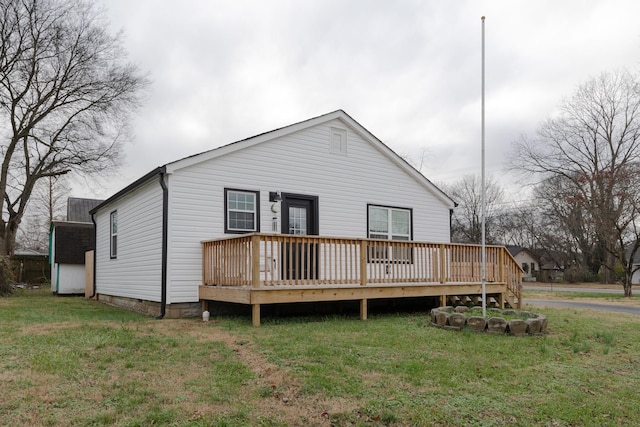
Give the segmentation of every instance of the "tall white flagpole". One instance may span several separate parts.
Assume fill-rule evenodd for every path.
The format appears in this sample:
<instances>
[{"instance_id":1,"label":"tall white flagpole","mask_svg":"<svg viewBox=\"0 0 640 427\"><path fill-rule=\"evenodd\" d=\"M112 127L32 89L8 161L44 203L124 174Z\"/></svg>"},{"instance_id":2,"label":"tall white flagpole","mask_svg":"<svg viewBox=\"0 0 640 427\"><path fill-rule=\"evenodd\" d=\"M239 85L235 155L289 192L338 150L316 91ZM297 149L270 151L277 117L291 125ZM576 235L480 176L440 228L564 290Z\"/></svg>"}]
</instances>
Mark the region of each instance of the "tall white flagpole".
<instances>
[{"instance_id":1,"label":"tall white flagpole","mask_svg":"<svg viewBox=\"0 0 640 427\"><path fill-rule=\"evenodd\" d=\"M481 79L481 160L482 164L481 181L481 247L482 245L481 254L482 306L483 317L486 317L486 259L485 208L485 195L486 191L485 186L485 17L481 16L482 26L482 42Z\"/></svg>"}]
</instances>

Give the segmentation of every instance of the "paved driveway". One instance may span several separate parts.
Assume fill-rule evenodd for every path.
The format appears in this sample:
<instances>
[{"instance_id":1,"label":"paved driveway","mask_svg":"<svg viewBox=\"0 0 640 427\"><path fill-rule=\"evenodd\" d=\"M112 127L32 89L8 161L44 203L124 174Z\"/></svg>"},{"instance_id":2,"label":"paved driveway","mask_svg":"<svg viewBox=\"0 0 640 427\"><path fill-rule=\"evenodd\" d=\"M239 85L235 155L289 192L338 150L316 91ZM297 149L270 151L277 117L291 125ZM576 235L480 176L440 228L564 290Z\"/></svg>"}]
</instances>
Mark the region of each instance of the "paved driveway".
<instances>
[{"instance_id":1,"label":"paved driveway","mask_svg":"<svg viewBox=\"0 0 640 427\"><path fill-rule=\"evenodd\" d=\"M638 315L640 315L640 307L636 306L630 306L609 304L587 303L585 302L557 300L536 300L524 299L523 301L525 305L556 307L563 307L587 309L597 310Z\"/></svg>"},{"instance_id":2,"label":"paved driveway","mask_svg":"<svg viewBox=\"0 0 640 427\"><path fill-rule=\"evenodd\" d=\"M631 314L640 315L640 306L633 306L613 304L604 304L566 300L540 300L524 299L523 303L538 306L562 307L588 309ZM616 294L623 294L622 285L618 288L598 288L586 287L582 288L576 287L563 287L562 285L556 286L524 285L522 289L527 290L562 292L593 293Z\"/></svg>"},{"instance_id":3,"label":"paved driveway","mask_svg":"<svg viewBox=\"0 0 640 427\"><path fill-rule=\"evenodd\" d=\"M573 287L553 286L526 285L525 285L523 285L523 290L545 291L560 292L569 292L592 293L621 294L623 294L623 289L621 285L619 288L612 289L610 288L595 288L587 287L583 288Z\"/></svg>"}]
</instances>

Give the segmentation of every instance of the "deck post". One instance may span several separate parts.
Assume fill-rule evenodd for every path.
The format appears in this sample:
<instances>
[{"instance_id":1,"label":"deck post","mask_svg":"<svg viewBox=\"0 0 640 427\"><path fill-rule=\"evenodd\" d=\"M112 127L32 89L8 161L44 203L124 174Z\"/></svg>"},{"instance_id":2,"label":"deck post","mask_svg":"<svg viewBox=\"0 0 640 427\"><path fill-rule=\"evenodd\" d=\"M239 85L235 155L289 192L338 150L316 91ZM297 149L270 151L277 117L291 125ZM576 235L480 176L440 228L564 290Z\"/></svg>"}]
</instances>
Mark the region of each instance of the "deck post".
<instances>
[{"instance_id":1,"label":"deck post","mask_svg":"<svg viewBox=\"0 0 640 427\"><path fill-rule=\"evenodd\" d=\"M251 257L252 287L255 289L260 287L260 236L256 234L251 236L251 251L252 249ZM259 320L259 314L258 317Z\"/></svg>"},{"instance_id":2,"label":"deck post","mask_svg":"<svg viewBox=\"0 0 640 427\"><path fill-rule=\"evenodd\" d=\"M447 296L445 295L441 295L440 298L440 305L441 307L445 307L447 304Z\"/></svg>"},{"instance_id":3,"label":"deck post","mask_svg":"<svg viewBox=\"0 0 640 427\"><path fill-rule=\"evenodd\" d=\"M440 247L439 255L440 273L440 283L445 283L446 281L446 273L445 254L446 250L444 244L441 244Z\"/></svg>"},{"instance_id":4,"label":"deck post","mask_svg":"<svg viewBox=\"0 0 640 427\"><path fill-rule=\"evenodd\" d=\"M500 277L499 281L506 283L507 283L507 279L505 273L505 255L504 251L507 249L501 249L499 252L498 256L499 268L499 273Z\"/></svg>"},{"instance_id":5,"label":"deck post","mask_svg":"<svg viewBox=\"0 0 640 427\"><path fill-rule=\"evenodd\" d=\"M360 316L361 320L367 320L367 299L364 299L360 300Z\"/></svg>"},{"instance_id":6,"label":"deck post","mask_svg":"<svg viewBox=\"0 0 640 427\"><path fill-rule=\"evenodd\" d=\"M260 320L261 322L260 315L260 304L252 304L252 323L254 327L256 327L260 326Z\"/></svg>"},{"instance_id":7,"label":"deck post","mask_svg":"<svg viewBox=\"0 0 640 427\"><path fill-rule=\"evenodd\" d=\"M363 239L360 242L360 286L367 286L367 241Z\"/></svg>"},{"instance_id":8,"label":"deck post","mask_svg":"<svg viewBox=\"0 0 640 427\"><path fill-rule=\"evenodd\" d=\"M503 309L505 308L504 299L504 293L501 293L497 295L496 299L498 304L498 308Z\"/></svg>"}]
</instances>

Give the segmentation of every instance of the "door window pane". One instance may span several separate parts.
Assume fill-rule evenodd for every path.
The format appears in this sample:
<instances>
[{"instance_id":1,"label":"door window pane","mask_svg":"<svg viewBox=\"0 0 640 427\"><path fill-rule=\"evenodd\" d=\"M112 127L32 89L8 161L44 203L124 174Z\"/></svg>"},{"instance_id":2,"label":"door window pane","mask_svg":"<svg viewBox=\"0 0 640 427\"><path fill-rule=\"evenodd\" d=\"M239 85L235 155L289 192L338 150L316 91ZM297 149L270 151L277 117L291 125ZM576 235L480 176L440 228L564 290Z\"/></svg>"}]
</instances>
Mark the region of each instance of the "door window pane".
<instances>
[{"instance_id":1,"label":"door window pane","mask_svg":"<svg viewBox=\"0 0 640 427\"><path fill-rule=\"evenodd\" d=\"M307 224L307 209L303 207L289 207L289 234L308 235Z\"/></svg>"}]
</instances>

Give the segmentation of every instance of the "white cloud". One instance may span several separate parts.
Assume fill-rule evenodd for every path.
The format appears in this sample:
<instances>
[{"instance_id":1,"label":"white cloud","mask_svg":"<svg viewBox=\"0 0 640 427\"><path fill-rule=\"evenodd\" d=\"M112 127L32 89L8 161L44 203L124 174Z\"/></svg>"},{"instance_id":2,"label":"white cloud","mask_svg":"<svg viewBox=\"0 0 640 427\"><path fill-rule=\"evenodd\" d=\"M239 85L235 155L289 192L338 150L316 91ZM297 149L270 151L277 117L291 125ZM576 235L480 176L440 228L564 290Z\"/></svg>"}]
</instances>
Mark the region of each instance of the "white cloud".
<instances>
[{"instance_id":1,"label":"white cloud","mask_svg":"<svg viewBox=\"0 0 640 427\"><path fill-rule=\"evenodd\" d=\"M186 156L341 108L399 153L418 157L427 152L423 173L433 181L450 180L480 168L480 54L481 16L486 14L487 170L502 175L505 151L520 134L532 132L576 86L592 75L622 67L638 70L640 63L640 30L636 23L640 5L636 0L586 1L469 0L452 2L405 0L392 2L362 0L340 1L247 0L181 1L180 6L148 0L109 0L104 3L114 30L123 28L130 57L150 74L153 84L149 100L134 121L136 142L127 146L128 165L105 188L92 191L104 198L159 165Z\"/></svg>"}]
</instances>

